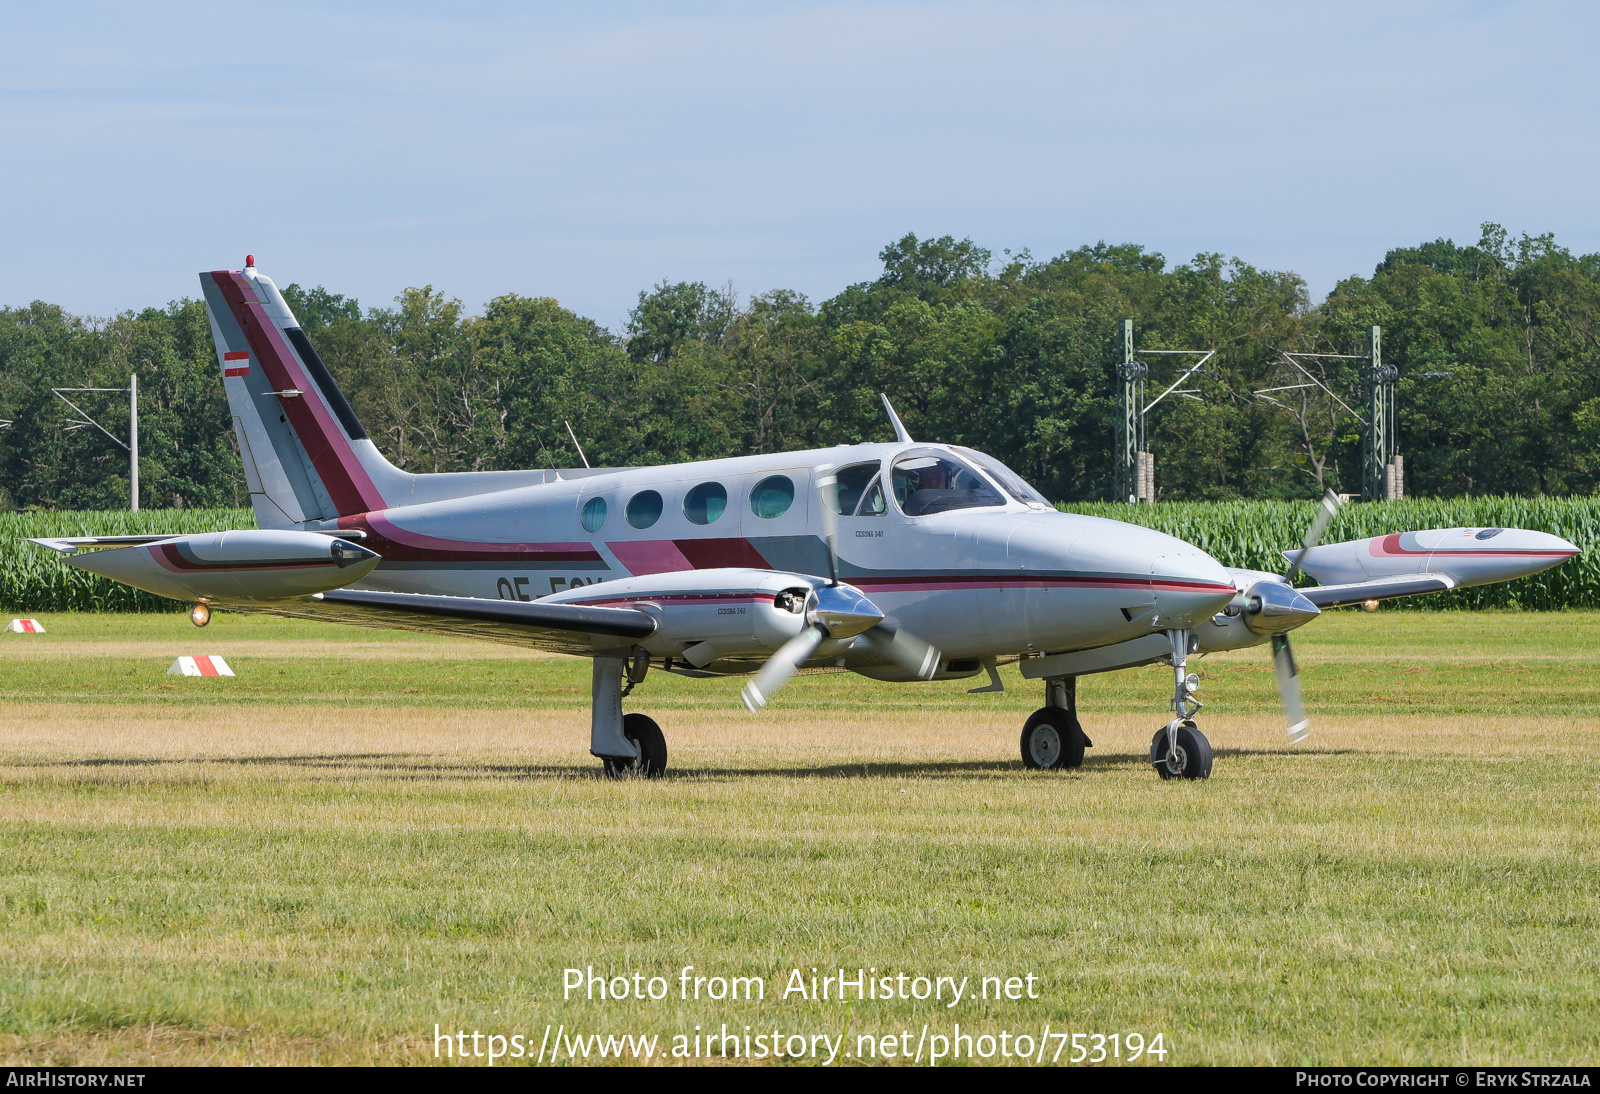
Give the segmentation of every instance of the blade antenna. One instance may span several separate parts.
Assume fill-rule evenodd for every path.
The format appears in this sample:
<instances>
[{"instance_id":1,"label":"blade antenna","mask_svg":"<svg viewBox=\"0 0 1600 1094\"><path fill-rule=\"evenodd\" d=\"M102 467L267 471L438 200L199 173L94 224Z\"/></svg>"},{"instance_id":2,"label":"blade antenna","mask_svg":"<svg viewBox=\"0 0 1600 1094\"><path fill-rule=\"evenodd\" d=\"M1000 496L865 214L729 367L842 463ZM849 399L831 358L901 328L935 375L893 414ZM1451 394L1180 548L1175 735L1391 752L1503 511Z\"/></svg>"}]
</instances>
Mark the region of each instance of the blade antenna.
<instances>
[{"instance_id":1,"label":"blade antenna","mask_svg":"<svg viewBox=\"0 0 1600 1094\"><path fill-rule=\"evenodd\" d=\"M1308 551L1315 546L1327 529L1336 515L1341 504L1339 497L1330 489L1325 493L1317 513L1305 536L1302 549L1297 554L1291 563L1285 575L1285 583L1292 585L1300 571L1302 561Z\"/></svg>"},{"instance_id":2,"label":"blade antenna","mask_svg":"<svg viewBox=\"0 0 1600 1094\"><path fill-rule=\"evenodd\" d=\"M886 410L896 435L897 441L901 443L912 443L912 439L892 405L886 393L880 393L880 397Z\"/></svg>"},{"instance_id":3,"label":"blade antenna","mask_svg":"<svg viewBox=\"0 0 1600 1094\"><path fill-rule=\"evenodd\" d=\"M583 464L588 470L591 466L579 443L571 426L569 421L563 421Z\"/></svg>"}]
</instances>

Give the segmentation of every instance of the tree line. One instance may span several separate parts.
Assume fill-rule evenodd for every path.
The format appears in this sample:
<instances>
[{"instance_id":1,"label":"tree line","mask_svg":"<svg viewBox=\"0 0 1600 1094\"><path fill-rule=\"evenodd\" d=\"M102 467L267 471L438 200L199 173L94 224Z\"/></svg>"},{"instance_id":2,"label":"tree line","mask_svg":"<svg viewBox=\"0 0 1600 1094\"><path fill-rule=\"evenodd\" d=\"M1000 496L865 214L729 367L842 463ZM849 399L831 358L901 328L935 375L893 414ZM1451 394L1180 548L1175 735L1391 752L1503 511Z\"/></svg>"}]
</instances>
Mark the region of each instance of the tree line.
<instances>
[{"instance_id":1,"label":"tree line","mask_svg":"<svg viewBox=\"0 0 1600 1094\"><path fill-rule=\"evenodd\" d=\"M1600 255L1575 256L1548 235L1516 238L1490 223L1472 246L1444 240L1391 250L1370 277L1350 277L1314 306L1301 277L1206 253L1176 267L1143 246L1094 244L1047 259L990 251L967 240L906 236L882 249L883 273L818 304L785 289L743 299L730 287L665 282L640 295L623 331L614 333L544 297L497 296L476 316L432 285L405 290L389 308L368 308L322 287L287 286L284 294L376 443L397 466L420 472L577 464L564 424L569 420L593 465L640 465L893 438L876 395L887 391L914 437L969 445L1000 457L1057 501L1109 497L1123 319L1133 318L1138 349L1216 350L1201 371L1151 412L1147 428L1162 500L1303 499L1328 488L1359 493L1363 362L1369 326L1382 326L1384 361L1397 367L1398 438L1413 496L1596 494L1600 484ZM203 302L184 300L96 321L44 303L0 310L0 435L0 507L96 509L127 505L127 454L99 430L67 428L73 414L51 387L126 387L130 372L140 377L141 505L180 508L248 503ZM80 404L115 434L127 430L126 396L86 395ZM1178 356L1150 354L1151 397L1178 376ZM1332 355L1290 359L1284 351Z\"/></svg>"}]
</instances>

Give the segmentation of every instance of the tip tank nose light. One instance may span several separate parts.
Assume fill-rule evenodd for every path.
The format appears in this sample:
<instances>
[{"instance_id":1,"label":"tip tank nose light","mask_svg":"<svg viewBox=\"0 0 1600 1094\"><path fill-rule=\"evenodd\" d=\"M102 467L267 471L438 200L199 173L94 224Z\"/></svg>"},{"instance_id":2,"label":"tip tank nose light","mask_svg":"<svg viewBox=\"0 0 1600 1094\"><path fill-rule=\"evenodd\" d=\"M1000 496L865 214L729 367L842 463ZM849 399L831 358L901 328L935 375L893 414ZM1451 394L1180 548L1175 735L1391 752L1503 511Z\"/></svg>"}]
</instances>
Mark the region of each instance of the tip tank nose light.
<instances>
[{"instance_id":1,"label":"tip tank nose light","mask_svg":"<svg viewBox=\"0 0 1600 1094\"><path fill-rule=\"evenodd\" d=\"M196 627L204 627L210 622L211 612L208 606L203 603L197 603L191 609L189 615L192 622Z\"/></svg>"}]
</instances>

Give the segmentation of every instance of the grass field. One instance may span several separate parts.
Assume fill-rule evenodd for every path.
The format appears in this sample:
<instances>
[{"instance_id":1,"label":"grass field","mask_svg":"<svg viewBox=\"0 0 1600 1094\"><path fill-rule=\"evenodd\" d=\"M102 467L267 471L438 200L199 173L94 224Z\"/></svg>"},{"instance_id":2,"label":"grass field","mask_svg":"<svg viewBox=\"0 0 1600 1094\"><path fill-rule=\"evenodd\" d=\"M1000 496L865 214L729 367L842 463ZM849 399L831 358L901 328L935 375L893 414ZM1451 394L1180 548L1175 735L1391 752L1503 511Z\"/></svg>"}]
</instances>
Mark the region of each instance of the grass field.
<instances>
[{"instance_id":1,"label":"grass field","mask_svg":"<svg viewBox=\"0 0 1600 1094\"><path fill-rule=\"evenodd\" d=\"M1162 1033L1167 1063L1593 1063L1600 1058L1600 672L1600 613L1332 613L1295 636L1315 731L1306 746L1287 745L1264 649L1202 660L1203 726L1218 750L1214 778L1199 784L1161 783L1144 758L1170 685L1161 667L1084 680L1079 705L1096 749L1074 774L1025 773L1016 755L1019 727L1040 696L1008 670L1006 695L966 696L974 681L910 687L839 676L801 678L759 719L738 705L736 684L651 676L626 706L652 713L667 732L674 774L661 782L604 783L587 753L587 664L475 644L222 615L200 633L181 616L45 615L46 636L0 635L0 907L0 1058L7 1062L433 1062L435 1028L542 1037L547 1022L573 1032L694 1035L695 1027L844 1036L838 1062L871 1035L1022 1032ZM1035 976L1039 999L835 1003L780 998L791 968L938 976ZM563 968L665 977L672 993L660 1002L562 1000ZM765 977L765 1002L678 1000L680 967L705 975ZM223 653L240 678L190 680L162 674L177 653Z\"/></svg>"}]
</instances>

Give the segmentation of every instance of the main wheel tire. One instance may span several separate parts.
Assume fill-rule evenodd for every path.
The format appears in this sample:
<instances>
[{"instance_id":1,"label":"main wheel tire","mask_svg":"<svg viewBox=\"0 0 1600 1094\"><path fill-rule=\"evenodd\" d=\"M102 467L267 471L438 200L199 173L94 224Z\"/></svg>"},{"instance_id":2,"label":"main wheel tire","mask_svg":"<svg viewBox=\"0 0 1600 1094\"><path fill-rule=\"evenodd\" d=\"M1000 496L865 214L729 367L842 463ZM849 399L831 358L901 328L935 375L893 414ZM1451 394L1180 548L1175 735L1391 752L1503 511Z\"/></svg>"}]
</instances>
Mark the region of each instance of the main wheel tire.
<instances>
[{"instance_id":1,"label":"main wheel tire","mask_svg":"<svg viewBox=\"0 0 1600 1094\"><path fill-rule=\"evenodd\" d=\"M1081 767L1087 739L1065 710L1054 707L1046 707L1038 710L1029 717L1022 731L1020 743L1021 756L1025 767L1038 770L1057 770Z\"/></svg>"},{"instance_id":2,"label":"main wheel tire","mask_svg":"<svg viewBox=\"0 0 1600 1094\"><path fill-rule=\"evenodd\" d=\"M629 713L623 716L623 735L639 749L639 756L630 760L610 758L604 760L605 775L612 778L639 777L656 778L664 774L667 766L668 753L664 735L656 722L645 714Z\"/></svg>"},{"instance_id":3,"label":"main wheel tire","mask_svg":"<svg viewBox=\"0 0 1600 1094\"><path fill-rule=\"evenodd\" d=\"M1212 771L1213 755L1209 741L1191 721L1178 728L1177 737L1178 754L1175 762L1169 762L1168 751L1169 745L1167 727L1161 727L1152 738L1150 758L1162 780L1178 778L1193 779L1207 779Z\"/></svg>"}]
</instances>

